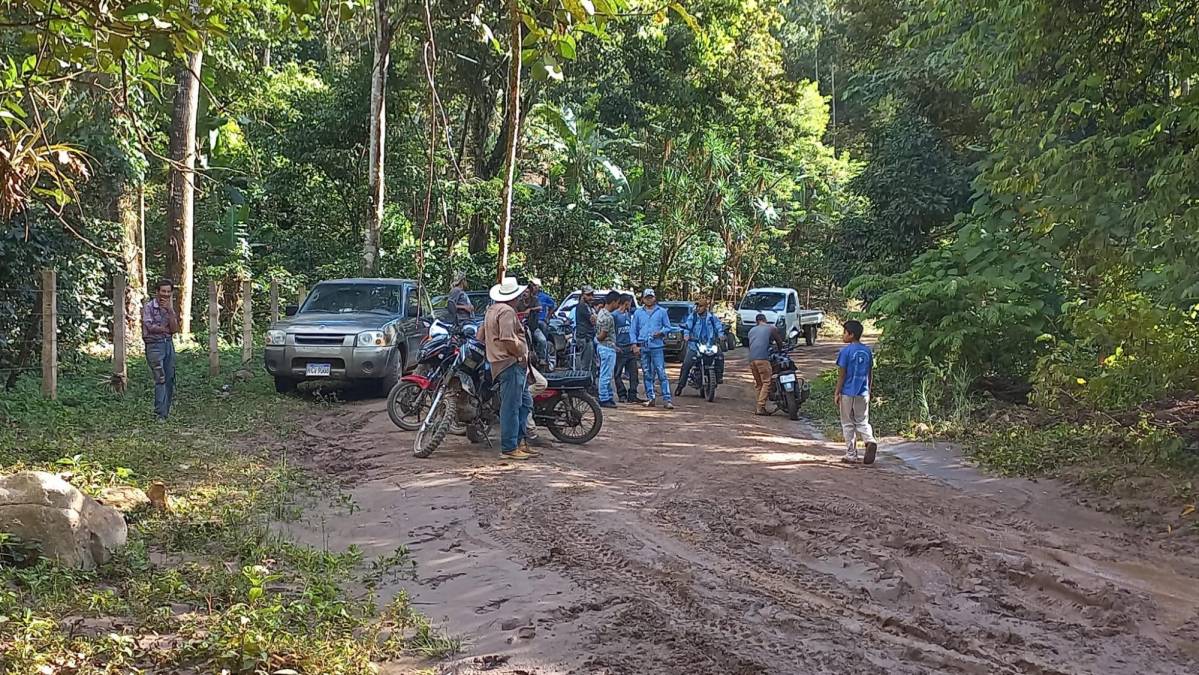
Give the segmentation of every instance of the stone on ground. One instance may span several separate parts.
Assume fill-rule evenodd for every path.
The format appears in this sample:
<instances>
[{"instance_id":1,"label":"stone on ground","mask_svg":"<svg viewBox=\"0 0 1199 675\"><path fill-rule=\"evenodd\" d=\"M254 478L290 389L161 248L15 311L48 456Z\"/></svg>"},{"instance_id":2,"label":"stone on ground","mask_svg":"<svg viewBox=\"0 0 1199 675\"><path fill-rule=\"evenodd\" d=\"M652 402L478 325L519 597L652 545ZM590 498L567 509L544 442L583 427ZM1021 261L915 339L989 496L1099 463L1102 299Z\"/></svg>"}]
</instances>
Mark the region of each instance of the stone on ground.
<instances>
[{"instance_id":1,"label":"stone on ground","mask_svg":"<svg viewBox=\"0 0 1199 675\"><path fill-rule=\"evenodd\" d=\"M124 518L118 509L101 504L56 475L38 471L28 471L0 477L0 531L15 535L25 541L37 543L43 556L73 567L91 569L108 560L114 551L126 543L128 531Z\"/></svg>"}]
</instances>

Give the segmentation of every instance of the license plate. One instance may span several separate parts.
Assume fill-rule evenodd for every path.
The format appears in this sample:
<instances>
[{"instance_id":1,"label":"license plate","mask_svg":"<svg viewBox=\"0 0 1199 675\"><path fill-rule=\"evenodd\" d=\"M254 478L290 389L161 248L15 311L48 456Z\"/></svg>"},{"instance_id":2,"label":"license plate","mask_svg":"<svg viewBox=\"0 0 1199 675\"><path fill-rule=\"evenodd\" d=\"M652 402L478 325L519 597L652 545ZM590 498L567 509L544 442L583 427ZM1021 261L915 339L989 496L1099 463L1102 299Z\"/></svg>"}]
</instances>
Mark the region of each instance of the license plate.
<instances>
[{"instance_id":1,"label":"license plate","mask_svg":"<svg viewBox=\"0 0 1199 675\"><path fill-rule=\"evenodd\" d=\"M779 378L780 382L787 383L792 383L796 381L796 376L793 374L782 374Z\"/></svg>"},{"instance_id":2,"label":"license plate","mask_svg":"<svg viewBox=\"0 0 1199 675\"><path fill-rule=\"evenodd\" d=\"M326 377L331 375L331 363L308 363L306 366L306 376L322 376Z\"/></svg>"}]
</instances>

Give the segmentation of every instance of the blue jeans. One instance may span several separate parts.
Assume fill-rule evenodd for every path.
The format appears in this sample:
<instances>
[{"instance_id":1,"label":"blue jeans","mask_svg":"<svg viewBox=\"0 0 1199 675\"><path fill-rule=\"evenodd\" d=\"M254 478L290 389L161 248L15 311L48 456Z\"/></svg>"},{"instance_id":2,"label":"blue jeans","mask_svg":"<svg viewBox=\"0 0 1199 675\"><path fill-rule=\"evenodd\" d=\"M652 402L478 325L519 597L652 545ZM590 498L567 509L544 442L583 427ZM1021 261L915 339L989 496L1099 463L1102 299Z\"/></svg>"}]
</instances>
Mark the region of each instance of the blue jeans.
<instances>
[{"instance_id":1,"label":"blue jeans","mask_svg":"<svg viewBox=\"0 0 1199 675\"><path fill-rule=\"evenodd\" d=\"M146 357L155 383L154 390L154 411L158 417L163 419L168 418L172 402L175 377L175 352L172 340L168 339L160 342L149 343L145 345Z\"/></svg>"},{"instance_id":2,"label":"blue jeans","mask_svg":"<svg viewBox=\"0 0 1199 675\"><path fill-rule=\"evenodd\" d=\"M646 392L646 398L650 401L655 400L654 383L658 382L664 401L671 402L672 398L671 390L665 367L664 350L661 346L657 348L643 348L641 352L641 358L644 377L644 384Z\"/></svg>"},{"instance_id":3,"label":"blue jeans","mask_svg":"<svg viewBox=\"0 0 1199 675\"><path fill-rule=\"evenodd\" d=\"M597 349L599 358L599 376L598 389L600 402L614 402L613 379L617 355L615 348L600 344Z\"/></svg>"},{"instance_id":4,"label":"blue jeans","mask_svg":"<svg viewBox=\"0 0 1199 675\"><path fill-rule=\"evenodd\" d=\"M514 451L526 434L528 419L532 406L532 398L527 385L527 373L524 365L517 363L506 368L498 377L500 385L500 418L501 452L508 453Z\"/></svg>"}]
</instances>

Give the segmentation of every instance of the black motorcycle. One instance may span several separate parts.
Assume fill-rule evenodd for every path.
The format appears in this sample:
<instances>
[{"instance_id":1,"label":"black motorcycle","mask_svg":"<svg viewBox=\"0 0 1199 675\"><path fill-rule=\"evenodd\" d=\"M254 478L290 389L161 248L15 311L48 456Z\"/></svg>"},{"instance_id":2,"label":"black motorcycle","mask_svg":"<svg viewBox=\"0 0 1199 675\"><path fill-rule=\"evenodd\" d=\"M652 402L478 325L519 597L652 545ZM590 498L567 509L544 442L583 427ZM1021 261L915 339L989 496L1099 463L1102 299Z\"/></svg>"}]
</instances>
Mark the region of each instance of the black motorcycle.
<instances>
[{"instance_id":1,"label":"black motorcycle","mask_svg":"<svg viewBox=\"0 0 1199 675\"><path fill-rule=\"evenodd\" d=\"M698 390L700 395L710 402L714 401L719 380L717 369L721 353L721 347L715 343L698 344L696 353L691 356L691 367L686 384Z\"/></svg>"},{"instance_id":2,"label":"black motorcycle","mask_svg":"<svg viewBox=\"0 0 1199 675\"><path fill-rule=\"evenodd\" d=\"M598 402L588 391L592 381L586 373L571 371L559 371L544 374L547 384L546 389L533 397L532 417L536 426L547 428L554 437L563 443L582 444L593 439L602 428L603 414ZM488 371L478 382L461 381L465 390L460 394L456 411L459 421L466 424L466 435L472 442L491 444L491 431L498 423L500 409L500 393L498 384L493 382Z\"/></svg>"},{"instance_id":3,"label":"black motorcycle","mask_svg":"<svg viewBox=\"0 0 1199 675\"><path fill-rule=\"evenodd\" d=\"M438 385L447 372L464 340L474 336L475 326L471 324L460 326L450 323L444 323L438 320L433 322L420 346L415 372L404 376L389 393L387 407L390 419L399 428L413 432L419 428ZM464 428L456 428L451 431L459 434L465 432Z\"/></svg>"},{"instance_id":4,"label":"black motorcycle","mask_svg":"<svg viewBox=\"0 0 1199 675\"><path fill-rule=\"evenodd\" d=\"M789 350L773 350L770 356L772 371L770 394L769 398L776 405L775 410L781 410L786 412L790 419L797 420L799 407L809 397L811 388L809 383L797 374L797 369L789 354Z\"/></svg>"}]
</instances>

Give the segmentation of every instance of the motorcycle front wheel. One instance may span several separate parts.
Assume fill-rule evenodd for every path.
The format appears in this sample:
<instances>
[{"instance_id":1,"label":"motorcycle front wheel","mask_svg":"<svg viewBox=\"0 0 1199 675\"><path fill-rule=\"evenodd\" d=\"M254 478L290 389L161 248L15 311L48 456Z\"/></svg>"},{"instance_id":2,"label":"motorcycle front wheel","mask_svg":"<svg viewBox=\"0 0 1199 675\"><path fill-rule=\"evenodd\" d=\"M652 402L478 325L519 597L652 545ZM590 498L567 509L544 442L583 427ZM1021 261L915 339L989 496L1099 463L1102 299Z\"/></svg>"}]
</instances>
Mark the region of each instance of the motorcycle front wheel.
<instances>
[{"instance_id":1,"label":"motorcycle front wheel","mask_svg":"<svg viewBox=\"0 0 1199 675\"><path fill-rule=\"evenodd\" d=\"M571 444L584 444L593 439L601 429L603 421L602 410L594 397L584 392L566 391L554 404L553 417L549 425L550 432L559 441Z\"/></svg>"},{"instance_id":2,"label":"motorcycle front wheel","mask_svg":"<svg viewBox=\"0 0 1199 675\"><path fill-rule=\"evenodd\" d=\"M716 388L717 388L715 376L713 373L709 373L706 377L705 388L705 397L708 402L714 402L715 398Z\"/></svg>"},{"instance_id":3,"label":"motorcycle front wheel","mask_svg":"<svg viewBox=\"0 0 1199 675\"><path fill-rule=\"evenodd\" d=\"M418 429L428 410L429 398L425 390L418 383L411 381L401 381L392 388L388 396L387 409L390 420L399 428L408 431L414 431Z\"/></svg>"},{"instance_id":4,"label":"motorcycle front wheel","mask_svg":"<svg viewBox=\"0 0 1199 675\"><path fill-rule=\"evenodd\" d=\"M435 405L426 416L417 432L413 447L413 455L419 458L427 458L438 448L443 441L457 415L456 406L456 397L447 395L443 390L441 397L435 399Z\"/></svg>"}]
</instances>

